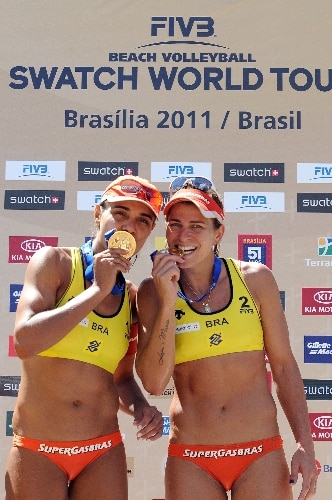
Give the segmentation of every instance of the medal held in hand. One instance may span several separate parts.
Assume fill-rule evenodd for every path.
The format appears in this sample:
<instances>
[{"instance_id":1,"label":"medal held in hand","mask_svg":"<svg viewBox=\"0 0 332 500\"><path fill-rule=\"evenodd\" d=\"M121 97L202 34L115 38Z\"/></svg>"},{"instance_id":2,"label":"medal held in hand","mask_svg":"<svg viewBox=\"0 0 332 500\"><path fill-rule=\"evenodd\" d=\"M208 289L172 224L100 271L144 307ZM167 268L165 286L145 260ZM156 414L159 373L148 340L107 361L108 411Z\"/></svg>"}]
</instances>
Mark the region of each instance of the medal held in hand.
<instances>
[{"instance_id":1,"label":"medal held in hand","mask_svg":"<svg viewBox=\"0 0 332 500\"><path fill-rule=\"evenodd\" d=\"M108 241L108 248L119 248L123 249L128 252L122 256L126 258L130 259L135 252L136 248L136 243L135 239L129 232L120 230L111 235Z\"/></svg>"}]
</instances>

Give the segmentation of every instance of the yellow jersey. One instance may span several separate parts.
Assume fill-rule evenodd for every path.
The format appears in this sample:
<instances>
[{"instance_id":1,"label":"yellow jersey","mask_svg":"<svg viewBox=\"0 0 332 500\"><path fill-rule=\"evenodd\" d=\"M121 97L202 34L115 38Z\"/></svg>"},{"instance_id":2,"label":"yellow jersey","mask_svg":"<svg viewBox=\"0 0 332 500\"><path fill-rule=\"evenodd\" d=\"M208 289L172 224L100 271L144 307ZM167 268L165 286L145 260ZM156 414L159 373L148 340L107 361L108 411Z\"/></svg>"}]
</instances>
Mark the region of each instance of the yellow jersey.
<instances>
[{"instance_id":1,"label":"yellow jersey","mask_svg":"<svg viewBox=\"0 0 332 500\"><path fill-rule=\"evenodd\" d=\"M128 288L126 286L118 311L111 316L102 316L92 311L64 337L54 345L38 354L42 356L72 359L92 364L102 368L111 373L115 371L119 362L127 353L130 341L136 339L131 339L130 335L131 327L131 306ZM79 248L71 248L72 263L71 278L68 288L62 297L56 305L56 307L60 307L82 292L85 288L85 282L82 256Z\"/></svg>"},{"instance_id":2,"label":"yellow jersey","mask_svg":"<svg viewBox=\"0 0 332 500\"><path fill-rule=\"evenodd\" d=\"M223 260L230 281L231 295L229 303L221 310L209 313L195 311L190 304L181 298L177 299L175 308L176 326L175 342L176 346L176 364L219 355L264 349L263 332L259 311L257 306L245 282L238 265L233 259L228 258Z\"/></svg>"}]
</instances>

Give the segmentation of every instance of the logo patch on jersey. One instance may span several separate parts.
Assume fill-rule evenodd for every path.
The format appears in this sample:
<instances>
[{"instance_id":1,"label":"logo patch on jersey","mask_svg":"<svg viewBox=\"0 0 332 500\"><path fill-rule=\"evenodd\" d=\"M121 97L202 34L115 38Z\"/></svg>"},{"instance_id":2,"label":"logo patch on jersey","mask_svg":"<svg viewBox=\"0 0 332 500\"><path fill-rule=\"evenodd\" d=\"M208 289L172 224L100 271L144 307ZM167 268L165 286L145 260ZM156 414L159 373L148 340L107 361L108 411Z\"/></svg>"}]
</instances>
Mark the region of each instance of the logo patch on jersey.
<instances>
[{"instance_id":1,"label":"logo patch on jersey","mask_svg":"<svg viewBox=\"0 0 332 500\"><path fill-rule=\"evenodd\" d=\"M175 316L177 320L180 320L185 313L183 310L175 310Z\"/></svg>"},{"instance_id":2,"label":"logo patch on jersey","mask_svg":"<svg viewBox=\"0 0 332 500\"><path fill-rule=\"evenodd\" d=\"M221 333L215 333L209 337L210 342L210 346L216 346L220 344L222 342Z\"/></svg>"},{"instance_id":3,"label":"logo patch on jersey","mask_svg":"<svg viewBox=\"0 0 332 500\"><path fill-rule=\"evenodd\" d=\"M98 352L102 343L103 342L99 342L95 339L90 338L86 347L85 350L90 352L91 354L98 355Z\"/></svg>"},{"instance_id":4,"label":"logo patch on jersey","mask_svg":"<svg viewBox=\"0 0 332 500\"><path fill-rule=\"evenodd\" d=\"M187 333L187 332L198 331L200 330L200 324L199 322L195 322L193 323L184 324L178 325L176 327L176 334Z\"/></svg>"},{"instance_id":5,"label":"logo patch on jersey","mask_svg":"<svg viewBox=\"0 0 332 500\"><path fill-rule=\"evenodd\" d=\"M243 313L248 314L254 314L254 309L250 306L248 297L242 296L238 298L241 302L240 311L241 315Z\"/></svg>"}]
</instances>

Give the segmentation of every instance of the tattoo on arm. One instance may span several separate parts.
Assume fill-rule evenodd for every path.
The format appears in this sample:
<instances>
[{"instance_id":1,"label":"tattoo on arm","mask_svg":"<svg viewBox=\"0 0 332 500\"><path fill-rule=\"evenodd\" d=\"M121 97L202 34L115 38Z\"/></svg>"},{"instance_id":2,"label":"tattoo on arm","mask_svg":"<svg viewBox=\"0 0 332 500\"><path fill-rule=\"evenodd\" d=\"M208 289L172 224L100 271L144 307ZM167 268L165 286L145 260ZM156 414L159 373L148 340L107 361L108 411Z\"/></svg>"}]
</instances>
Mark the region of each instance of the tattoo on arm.
<instances>
[{"instance_id":1,"label":"tattoo on arm","mask_svg":"<svg viewBox=\"0 0 332 500\"><path fill-rule=\"evenodd\" d=\"M162 365L163 363L164 351L164 347L162 347L161 352L158 353L159 359L159 365Z\"/></svg>"},{"instance_id":2,"label":"tattoo on arm","mask_svg":"<svg viewBox=\"0 0 332 500\"><path fill-rule=\"evenodd\" d=\"M165 327L161 329L161 331L159 335L159 339L160 339L162 345L161 350L162 351L158 352L159 360L159 365L162 365L165 352L164 349L165 341L168 330L169 324L169 320L167 320L166 323Z\"/></svg>"}]
</instances>

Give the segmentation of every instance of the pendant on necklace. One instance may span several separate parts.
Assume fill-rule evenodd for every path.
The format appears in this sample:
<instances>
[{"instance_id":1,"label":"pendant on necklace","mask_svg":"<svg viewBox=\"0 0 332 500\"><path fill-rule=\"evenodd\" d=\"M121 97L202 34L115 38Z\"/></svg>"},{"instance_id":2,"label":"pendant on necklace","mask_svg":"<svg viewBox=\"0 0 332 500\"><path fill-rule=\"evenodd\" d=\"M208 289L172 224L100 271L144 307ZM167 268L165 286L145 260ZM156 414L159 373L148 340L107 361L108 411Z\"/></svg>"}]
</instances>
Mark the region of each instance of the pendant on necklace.
<instances>
[{"instance_id":1,"label":"pendant on necklace","mask_svg":"<svg viewBox=\"0 0 332 500\"><path fill-rule=\"evenodd\" d=\"M211 313L211 309L208 303L204 303L202 304L204 307L205 313Z\"/></svg>"}]
</instances>

